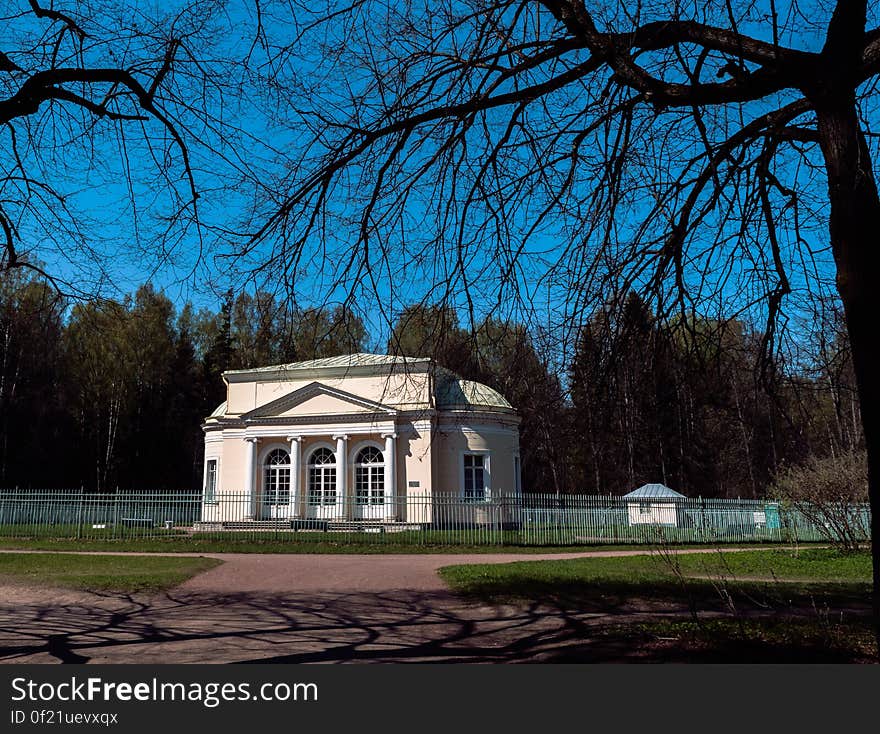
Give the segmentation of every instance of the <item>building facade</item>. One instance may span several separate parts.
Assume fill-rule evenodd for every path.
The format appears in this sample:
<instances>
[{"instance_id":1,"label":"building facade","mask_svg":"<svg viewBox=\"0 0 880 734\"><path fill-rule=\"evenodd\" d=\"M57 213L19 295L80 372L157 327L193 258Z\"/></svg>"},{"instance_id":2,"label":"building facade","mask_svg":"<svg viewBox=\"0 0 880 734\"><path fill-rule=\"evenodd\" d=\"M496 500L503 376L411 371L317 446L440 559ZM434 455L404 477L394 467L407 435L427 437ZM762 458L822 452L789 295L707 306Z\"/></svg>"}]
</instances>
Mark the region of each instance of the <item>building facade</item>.
<instances>
[{"instance_id":1,"label":"building facade","mask_svg":"<svg viewBox=\"0 0 880 734\"><path fill-rule=\"evenodd\" d=\"M362 353L298 363L224 372L228 398L204 422L205 449L203 522L295 520L401 523L436 523L447 505L474 507L473 521L479 514L478 508L505 494L520 493L518 415L502 395L482 384L462 379L428 359Z\"/></svg>"}]
</instances>

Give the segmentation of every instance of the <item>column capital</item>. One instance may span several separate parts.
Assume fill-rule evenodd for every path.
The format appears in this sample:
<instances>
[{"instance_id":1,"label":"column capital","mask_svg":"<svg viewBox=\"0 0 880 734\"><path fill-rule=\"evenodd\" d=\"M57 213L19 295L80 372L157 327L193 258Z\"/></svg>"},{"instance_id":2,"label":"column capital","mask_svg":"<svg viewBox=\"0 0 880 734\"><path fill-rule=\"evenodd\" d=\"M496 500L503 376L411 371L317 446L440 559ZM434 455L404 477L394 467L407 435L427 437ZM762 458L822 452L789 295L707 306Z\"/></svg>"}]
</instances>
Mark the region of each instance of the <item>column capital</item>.
<instances>
[{"instance_id":1,"label":"column capital","mask_svg":"<svg viewBox=\"0 0 880 734\"><path fill-rule=\"evenodd\" d=\"M258 437L245 437L244 441L254 444L258 441Z\"/></svg>"},{"instance_id":2,"label":"column capital","mask_svg":"<svg viewBox=\"0 0 880 734\"><path fill-rule=\"evenodd\" d=\"M346 440L350 437L349 436L348 434L333 434L332 437L335 440Z\"/></svg>"},{"instance_id":3,"label":"column capital","mask_svg":"<svg viewBox=\"0 0 880 734\"><path fill-rule=\"evenodd\" d=\"M301 443L303 440L303 436L287 436L287 441L292 443L293 442Z\"/></svg>"},{"instance_id":4,"label":"column capital","mask_svg":"<svg viewBox=\"0 0 880 734\"><path fill-rule=\"evenodd\" d=\"M398 434L395 432L385 432L381 434L381 438L385 439L389 438L396 439L398 438Z\"/></svg>"}]
</instances>

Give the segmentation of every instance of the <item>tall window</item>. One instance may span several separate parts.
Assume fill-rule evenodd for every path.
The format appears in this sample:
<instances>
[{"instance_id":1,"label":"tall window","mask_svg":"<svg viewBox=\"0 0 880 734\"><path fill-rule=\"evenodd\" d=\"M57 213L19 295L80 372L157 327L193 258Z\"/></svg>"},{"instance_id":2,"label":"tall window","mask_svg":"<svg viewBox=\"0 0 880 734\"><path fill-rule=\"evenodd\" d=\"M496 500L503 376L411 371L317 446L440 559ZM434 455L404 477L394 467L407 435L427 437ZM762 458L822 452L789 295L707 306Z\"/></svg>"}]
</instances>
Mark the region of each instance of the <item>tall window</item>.
<instances>
[{"instance_id":1,"label":"tall window","mask_svg":"<svg viewBox=\"0 0 880 734\"><path fill-rule=\"evenodd\" d=\"M357 454L355 461L355 480L356 502L360 505L382 505L385 501L384 491L385 485L385 473L384 458L382 453L377 447L366 447Z\"/></svg>"},{"instance_id":2,"label":"tall window","mask_svg":"<svg viewBox=\"0 0 880 734\"><path fill-rule=\"evenodd\" d=\"M217 468L218 463L216 459L208 459L206 463L205 476L204 499L205 503L211 503L216 501Z\"/></svg>"},{"instance_id":3,"label":"tall window","mask_svg":"<svg viewBox=\"0 0 880 734\"><path fill-rule=\"evenodd\" d=\"M463 455L464 473L464 482L463 495L465 500L470 501L486 501L486 484L487 458L484 454L471 454L467 453Z\"/></svg>"},{"instance_id":4,"label":"tall window","mask_svg":"<svg viewBox=\"0 0 880 734\"><path fill-rule=\"evenodd\" d=\"M289 453L281 448L273 450L268 454L264 463L264 483L263 490L264 504L271 505L284 505L289 504L290 498L291 462Z\"/></svg>"},{"instance_id":5,"label":"tall window","mask_svg":"<svg viewBox=\"0 0 880 734\"><path fill-rule=\"evenodd\" d=\"M308 504L313 505L319 505L328 506L336 504L336 458L333 452L326 448L319 448L312 453L308 464L309 481L308 488Z\"/></svg>"},{"instance_id":6,"label":"tall window","mask_svg":"<svg viewBox=\"0 0 880 734\"><path fill-rule=\"evenodd\" d=\"M515 455L514 458L514 488L516 494L522 494L521 468L520 457Z\"/></svg>"}]
</instances>

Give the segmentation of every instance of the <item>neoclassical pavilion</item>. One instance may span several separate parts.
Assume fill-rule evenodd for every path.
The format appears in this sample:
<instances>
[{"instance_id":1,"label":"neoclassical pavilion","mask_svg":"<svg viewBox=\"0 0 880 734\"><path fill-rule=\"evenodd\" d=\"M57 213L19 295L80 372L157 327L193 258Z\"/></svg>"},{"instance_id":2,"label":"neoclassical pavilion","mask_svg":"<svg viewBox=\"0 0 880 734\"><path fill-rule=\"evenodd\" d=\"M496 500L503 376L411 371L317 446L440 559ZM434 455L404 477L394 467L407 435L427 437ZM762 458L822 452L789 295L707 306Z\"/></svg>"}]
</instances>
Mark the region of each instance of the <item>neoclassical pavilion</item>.
<instances>
[{"instance_id":1,"label":"neoclassical pavilion","mask_svg":"<svg viewBox=\"0 0 880 734\"><path fill-rule=\"evenodd\" d=\"M337 357L223 373L228 398L204 421L205 454L203 522L307 520L392 522L430 522L437 513L435 499L443 497L477 505L491 501L494 494L520 492L518 415L502 395L483 384L464 380L428 359L361 353Z\"/></svg>"}]
</instances>

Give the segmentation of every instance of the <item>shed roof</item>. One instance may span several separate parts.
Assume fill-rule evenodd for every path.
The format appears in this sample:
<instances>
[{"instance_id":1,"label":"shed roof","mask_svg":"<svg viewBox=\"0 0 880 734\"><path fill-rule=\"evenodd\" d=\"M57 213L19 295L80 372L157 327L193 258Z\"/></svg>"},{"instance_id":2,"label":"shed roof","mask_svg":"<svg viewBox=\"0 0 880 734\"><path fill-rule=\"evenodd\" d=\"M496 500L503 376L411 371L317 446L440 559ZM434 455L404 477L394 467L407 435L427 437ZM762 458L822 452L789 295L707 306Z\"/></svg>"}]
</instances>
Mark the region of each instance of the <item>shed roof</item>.
<instances>
[{"instance_id":1,"label":"shed roof","mask_svg":"<svg viewBox=\"0 0 880 734\"><path fill-rule=\"evenodd\" d=\"M686 498L684 495L660 483L648 483L622 496L628 499L640 499L665 498L669 499Z\"/></svg>"}]
</instances>

